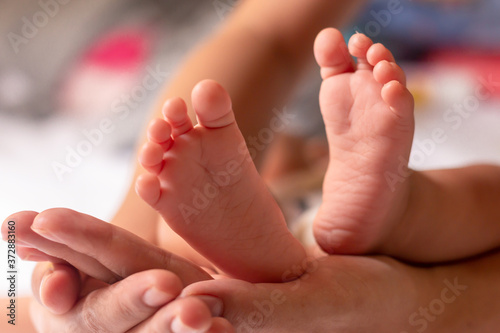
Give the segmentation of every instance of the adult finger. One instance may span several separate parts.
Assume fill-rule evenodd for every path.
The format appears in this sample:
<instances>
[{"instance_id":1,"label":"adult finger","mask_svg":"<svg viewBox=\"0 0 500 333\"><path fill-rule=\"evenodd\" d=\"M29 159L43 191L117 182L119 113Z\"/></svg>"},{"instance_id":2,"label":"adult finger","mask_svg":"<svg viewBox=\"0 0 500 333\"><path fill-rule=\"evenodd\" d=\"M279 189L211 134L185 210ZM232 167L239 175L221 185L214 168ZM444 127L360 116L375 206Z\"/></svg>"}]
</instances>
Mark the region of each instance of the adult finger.
<instances>
[{"instance_id":1,"label":"adult finger","mask_svg":"<svg viewBox=\"0 0 500 333\"><path fill-rule=\"evenodd\" d=\"M64 253L64 259L80 270L98 279L111 283L140 271L157 268L169 270L178 275L185 285L195 282L212 278L205 271L184 259L170 253L117 226L107 223L91 216L67 209L50 209L31 218L31 229L45 240L32 239L33 245L50 255L58 257L60 252ZM45 243L48 239L51 243Z\"/></svg>"},{"instance_id":2,"label":"adult finger","mask_svg":"<svg viewBox=\"0 0 500 333\"><path fill-rule=\"evenodd\" d=\"M229 333L234 332L231 324L226 320L222 318L213 318L206 304L202 301L194 297L189 297L180 299L174 301L165 306L156 313L151 318L132 329L129 333L155 332L176 333L192 332L207 333Z\"/></svg>"},{"instance_id":3,"label":"adult finger","mask_svg":"<svg viewBox=\"0 0 500 333\"><path fill-rule=\"evenodd\" d=\"M80 294L81 283L79 271L69 265L57 264L46 262L37 265L34 270L32 277L32 288L33 294L36 300L47 308L51 312L55 314L62 314L68 312L76 302Z\"/></svg>"},{"instance_id":4,"label":"adult finger","mask_svg":"<svg viewBox=\"0 0 500 333\"><path fill-rule=\"evenodd\" d=\"M304 317L311 318L323 311L322 304L314 304L314 309L309 309L309 302L315 293L308 288L310 292L304 293L307 288L301 286L302 281L294 281L286 283L268 284L252 284L247 282L231 279L198 282L189 286L183 291L180 297L198 297L205 302L212 312L223 317L231 323L237 332L261 332L308 331L304 323ZM315 310L314 314L308 313Z\"/></svg>"},{"instance_id":5,"label":"adult finger","mask_svg":"<svg viewBox=\"0 0 500 333\"><path fill-rule=\"evenodd\" d=\"M70 332L74 333L85 332L114 332L126 332L152 316L157 310L177 297L183 288L182 283L178 277L170 272L162 270L150 270L133 275L112 285L93 291L79 301L73 309L64 315L56 315L48 313L42 308L34 306L32 310L32 317L35 327L40 328L46 332Z\"/></svg>"},{"instance_id":6,"label":"adult finger","mask_svg":"<svg viewBox=\"0 0 500 333\"><path fill-rule=\"evenodd\" d=\"M28 246L22 246L18 245L16 248L16 253L20 259L27 261L42 262L50 262L58 264L68 264L65 260L51 256L35 248Z\"/></svg>"},{"instance_id":7,"label":"adult finger","mask_svg":"<svg viewBox=\"0 0 500 333\"><path fill-rule=\"evenodd\" d=\"M31 229L33 221L40 214L32 211L24 211L9 216L2 225L2 235L4 239L7 235L8 227L13 225L15 229L16 243L21 254L26 251L20 247L30 247L46 254L49 260L60 264L61 260L71 263L78 263L78 266L74 265L94 277L101 280L109 282L115 281L121 278L104 266L96 259L84 253L80 253L76 252L64 244L57 243L43 237L36 233Z\"/></svg>"}]
</instances>

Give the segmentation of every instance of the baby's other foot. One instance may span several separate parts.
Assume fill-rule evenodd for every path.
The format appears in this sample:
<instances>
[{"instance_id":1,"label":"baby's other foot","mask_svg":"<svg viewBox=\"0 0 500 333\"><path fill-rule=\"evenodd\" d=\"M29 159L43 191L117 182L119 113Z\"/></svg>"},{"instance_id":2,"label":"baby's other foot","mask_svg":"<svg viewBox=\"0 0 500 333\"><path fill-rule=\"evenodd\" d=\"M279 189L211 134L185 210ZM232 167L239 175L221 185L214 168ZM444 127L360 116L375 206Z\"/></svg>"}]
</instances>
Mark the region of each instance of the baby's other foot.
<instances>
[{"instance_id":1,"label":"baby's other foot","mask_svg":"<svg viewBox=\"0 0 500 333\"><path fill-rule=\"evenodd\" d=\"M320 105L326 128L329 145L330 161L323 188L323 202L314 224L315 237L322 248L329 253L360 254L378 250L402 216L406 208L409 192L407 167L414 131L413 98L405 85L405 74L395 61L390 51L380 44L375 44L364 34L356 34L351 38L347 47L341 33L334 29L326 29L319 34L315 43L315 54L323 79L320 95ZM357 57L356 65L351 56Z\"/></svg>"},{"instance_id":2,"label":"baby's other foot","mask_svg":"<svg viewBox=\"0 0 500 333\"><path fill-rule=\"evenodd\" d=\"M236 124L229 95L217 82L207 80L200 83L193 89L192 102L199 124L193 127L188 115L185 102L177 97L166 102L164 109L165 119L156 119L149 125L147 142L140 153L139 160L149 173L141 176L137 181L136 188L140 196L161 214L170 227L182 237L195 249L223 271L232 276L254 282L281 281L284 274L304 260L305 252L302 246L289 232L280 209L258 173L252 161L243 137Z\"/></svg>"}]
</instances>

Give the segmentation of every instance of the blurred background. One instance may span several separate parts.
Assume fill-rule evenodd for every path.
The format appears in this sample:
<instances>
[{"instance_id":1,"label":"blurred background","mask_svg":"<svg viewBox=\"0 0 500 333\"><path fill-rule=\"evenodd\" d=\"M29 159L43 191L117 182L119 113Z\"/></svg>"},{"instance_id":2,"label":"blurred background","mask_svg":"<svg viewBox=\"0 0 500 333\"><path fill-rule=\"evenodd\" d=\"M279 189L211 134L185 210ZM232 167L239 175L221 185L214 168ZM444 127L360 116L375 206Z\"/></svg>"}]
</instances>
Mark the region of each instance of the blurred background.
<instances>
[{"instance_id":1,"label":"blurred background","mask_svg":"<svg viewBox=\"0 0 500 333\"><path fill-rule=\"evenodd\" d=\"M223 22L225 17L212 1L175 0L41 1L1 1L0 26L0 97L0 218L20 210L42 210L53 207L67 207L109 220L119 205L130 183L134 163L136 142L161 91L187 52ZM388 6L395 1L372 1L344 31L347 40L354 32L361 32L390 47L408 74L408 84L416 99L417 130L410 164L417 169L450 167L479 162L500 163L500 0L424 1L401 0L396 8ZM288 107L298 115L288 131L301 139L324 139L317 98L321 81L316 68L298 90ZM22 263L21 288L28 290L32 264ZM6 245L1 242L0 253L6 253ZM235 1L220 1L231 5Z\"/></svg>"}]
</instances>

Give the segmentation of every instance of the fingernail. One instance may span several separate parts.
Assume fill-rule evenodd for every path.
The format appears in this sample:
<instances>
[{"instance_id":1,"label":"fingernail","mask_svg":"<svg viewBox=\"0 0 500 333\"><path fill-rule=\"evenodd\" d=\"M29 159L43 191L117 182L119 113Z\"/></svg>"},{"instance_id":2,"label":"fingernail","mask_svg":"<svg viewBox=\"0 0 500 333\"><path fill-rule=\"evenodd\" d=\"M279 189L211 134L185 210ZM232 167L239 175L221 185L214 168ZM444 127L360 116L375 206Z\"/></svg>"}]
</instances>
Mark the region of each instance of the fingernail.
<instances>
[{"instance_id":1,"label":"fingernail","mask_svg":"<svg viewBox=\"0 0 500 333\"><path fill-rule=\"evenodd\" d=\"M156 287L152 287L146 291L143 296L143 302L147 305L151 307L158 307L164 305L168 302L174 298L173 296L160 290L159 291Z\"/></svg>"},{"instance_id":2,"label":"fingernail","mask_svg":"<svg viewBox=\"0 0 500 333\"><path fill-rule=\"evenodd\" d=\"M217 317L222 316L223 312L223 304L222 300L216 297L207 295L202 295L198 296L195 296L201 300L207 305L211 312L212 316Z\"/></svg>"},{"instance_id":3,"label":"fingernail","mask_svg":"<svg viewBox=\"0 0 500 333\"><path fill-rule=\"evenodd\" d=\"M40 262L44 262L48 260L46 255L40 254L29 253L22 259L26 261Z\"/></svg>"},{"instance_id":4,"label":"fingernail","mask_svg":"<svg viewBox=\"0 0 500 333\"><path fill-rule=\"evenodd\" d=\"M41 281L40 285L40 289L43 289L48 280L51 278L53 272L52 270L50 271L44 275L44 276Z\"/></svg>"},{"instance_id":5,"label":"fingernail","mask_svg":"<svg viewBox=\"0 0 500 333\"><path fill-rule=\"evenodd\" d=\"M64 241L58 237L47 230L42 228L38 228L36 225L32 225L31 228L32 231L46 239L56 242L60 243Z\"/></svg>"},{"instance_id":6,"label":"fingernail","mask_svg":"<svg viewBox=\"0 0 500 333\"><path fill-rule=\"evenodd\" d=\"M40 301L46 306L46 303L43 296L46 294L43 292L44 287L48 280L51 278L54 271L54 267L53 264L49 263L47 268L47 272L43 277L40 283L39 292L40 297Z\"/></svg>"},{"instance_id":7,"label":"fingernail","mask_svg":"<svg viewBox=\"0 0 500 333\"><path fill-rule=\"evenodd\" d=\"M177 333L201 333L205 331L203 330L197 330L193 328L188 326L181 320L179 316L176 316L172 322L171 327L172 332Z\"/></svg>"}]
</instances>

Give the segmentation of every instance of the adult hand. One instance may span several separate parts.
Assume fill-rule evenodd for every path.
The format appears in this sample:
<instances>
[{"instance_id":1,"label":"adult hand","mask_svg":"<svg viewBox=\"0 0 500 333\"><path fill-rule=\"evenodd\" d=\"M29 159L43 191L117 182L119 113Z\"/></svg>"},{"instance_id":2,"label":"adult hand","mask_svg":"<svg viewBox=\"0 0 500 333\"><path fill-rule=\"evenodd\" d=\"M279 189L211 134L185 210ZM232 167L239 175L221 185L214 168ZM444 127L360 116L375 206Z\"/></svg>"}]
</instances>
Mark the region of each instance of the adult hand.
<instances>
[{"instance_id":1,"label":"adult hand","mask_svg":"<svg viewBox=\"0 0 500 333\"><path fill-rule=\"evenodd\" d=\"M363 332L394 333L447 333L498 332L500 321L500 256L500 251L471 260L433 267L413 267L386 257L330 256L311 261L304 267L308 273L298 280L279 284L252 284L231 279L199 282L186 287L180 297L192 297L196 295L217 297L222 305L222 316L230 321L238 332L283 333L315 332L342 333Z\"/></svg>"},{"instance_id":2,"label":"adult hand","mask_svg":"<svg viewBox=\"0 0 500 333\"><path fill-rule=\"evenodd\" d=\"M278 284L252 284L231 279L198 282L185 288L180 297L191 297L199 295L219 298L218 310L222 307L221 315L232 323L238 332L281 333L315 332L320 333L374 332L383 333L472 333L497 332L500 325L500 285L497 280L500 273L500 250L473 259L446 265L427 267L413 267L386 257L333 256L316 259L304 267L308 273L296 281Z\"/></svg>"},{"instance_id":3,"label":"adult hand","mask_svg":"<svg viewBox=\"0 0 500 333\"><path fill-rule=\"evenodd\" d=\"M298 280L286 283L270 284L255 284L229 279L196 282L185 288L177 300L191 300L195 297L204 302L213 315L220 315L229 321L212 319L214 332L232 331L229 322L241 331L276 332L375 332L406 333L422 331L430 332L495 332L500 324L500 288L497 283L500 276L500 251L483 257L450 265L426 268L409 266L386 257L363 257L337 256L321 257L306 263L304 268L307 273ZM74 228L76 234L67 238L69 243L78 239L88 241L90 246L99 247L102 240L93 240L91 230ZM146 330L163 308L149 319L145 319L137 328ZM120 289L110 298L113 302L128 293L133 293L132 288L125 288L124 294ZM110 307L117 307L114 303L99 303L99 299L106 299L106 294L97 295L95 304L106 304ZM44 291L50 291L50 285L41 281L40 299ZM49 315L41 320L53 324L63 317L53 318ZM110 321L121 321L120 313L126 313L118 306L117 316ZM140 299L130 296L131 304L140 304ZM71 317L62 323L83 322ZM172 319L166 314L156 320L166 318L167 322ZM131 240L125 237L119 241L126 243ZM129 257L132 250L125 251L124 255ZM42 281L43 274L33 280ZM75 288L85 294L85 288ZM97 315L100 320L108 320L103 316ZM70 275L75 273L70 271L62 274ZM79 225L76 217L72 223ZM56 271L62 269L55 264ZM48 282L56 284L52 278ZM65 330L51 329L58 332Z\"/></svg>"},{"instance_id":4,"label":"adult hand","mask_svg":"<svg viewBox=\"0 0 500 333\"><path fill-rule=\"evenodd\" d=\"M207 273L186 261L156 247L124 230L84 214L64 209L55 209L38 214L34 212L22 212L11 216L6 220L15 222L19 255L27 259L50 260L56 264L38 264L32 279L33 294L39 303L34 302L31 310L33 323L39 332L182 332L186 326L204 332L232 332L231 324L221 318L213 318L205 303L198 299L190 298L174 301L184 286L190 283L211 278ZM34 233L32 229L43 229L44 238ZM5 222L2 231L5 240L8 228Z\"/></svg>"},{"instance_id":5,"label":"adult hand","mask_svg":"<svg viewBox=\"0 0 500 333\"><path fill-rule=\"evenodd\" d=\"M38 332L176 332L173 323L175 317L180 317L180 320L195 328L208 329L211 325L211 315L203 302L192 298L172 302L182 290L182 284L179 278L172 273L164 270L151 270L134 274L112 285L108 285L85 275L81 280L78 273L73 267L57 264L49 267L44 263L38 265L33 276L33 293L38 302L33 302L31 309L32 321ZM75 305L67 303L68 295L77 296ZM67 311L63 311L60 301L64 304L71 305ZM197 310L197 316L193 318L188 311Z\"/></svg>"},{"instance_id":6,"label":"adult hand","mask_svg":"<svg viewBox=\"0 0 500 333\"><path fill-rule=\"evenodd\" d=\"M9 228L8 222L13 220L15 228L16 242L19 254L23 259L37 261L49 261L57 263L66 262L96 279L109 283L113 283L135 273L154 268L169 270L179 276L184 286L194 282L212 278L204 270L188 261L162 249L123 229L100 220L91 216L67 209L51 209L40 213L27 211L11 215L4 223L2 227L3 240L7 239Z\"/></svg>"},{"instance_id":7,"label":"adult hand","mask_svg":"<svg viewBox=\"0 0 500 333\"><path fill-rule=\"evenodd\" d=\"M254 284L232 279L204 281L193 284L184 289L180 297L209 296L218 298L222 307L221 315L232 323L238 332L280 333L319 332L345 333L358 332L382 332L398 333L406 331L410 314L424 304L425 295L419 295L417 291L417 283L422 275L417 269L399 263L389 258L379 257L328 256L309 261L305 268L307 273L297 280L292 282L272 284Z\"/></svg>"},{"instance_id":8,"label":"adult hand","mask_svg":"<svg viewBox=\"0 0 500 333\"><path fill-rule=\"evenodd\" d=\"M73 333L88 332L184 332L183 325L204 332L232 332L231 325L221 318L213 318L204 302L195 298L186 298L179 300L174 300L182 290L182 284L179 278L172 273L164 270L151 270L137 273L109 286L102 282L89 277L82 278L80 284L81 288L76 304L67 311L61 314L54 313L53 309L58 307L58 299L67 299L64 292L78 280L74 278L76 271L72 267L58 264L47 267L47 263L42 263L37 266L33 276L33 291L35 298L42 301L32 303L31 312L32 321L38 332L69 332ZM78 289L74 287L70 292Z\"/></svg>"}]
</instances>

